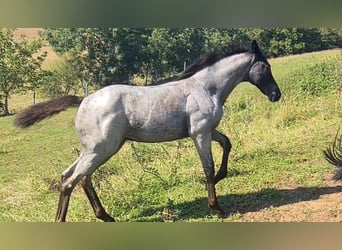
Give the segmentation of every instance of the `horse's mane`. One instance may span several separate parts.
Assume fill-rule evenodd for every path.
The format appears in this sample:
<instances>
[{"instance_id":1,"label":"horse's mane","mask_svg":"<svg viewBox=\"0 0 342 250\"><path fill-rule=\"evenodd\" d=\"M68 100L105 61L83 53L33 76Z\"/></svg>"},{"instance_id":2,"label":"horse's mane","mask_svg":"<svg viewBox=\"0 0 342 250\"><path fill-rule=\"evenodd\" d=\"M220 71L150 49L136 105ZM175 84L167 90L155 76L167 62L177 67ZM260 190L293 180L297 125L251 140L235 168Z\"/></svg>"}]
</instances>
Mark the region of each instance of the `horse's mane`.
<instances>
[{"instance_id":1,"label":"horse's mane","mask_svg":"<svg viewBox=\"0 0 342 250\"><path fill-rule=\"evenodd\" d=\"M184 70L178 79L181 80L181 79L185 79L190 77L199 71L205 68L214 64L220 60L226 57L236 54L247 52L249 51L249 49L246 44L231 43L227 46L216 49L213 51L208 53L196 61Z\"/></svg>"}]
</instances>

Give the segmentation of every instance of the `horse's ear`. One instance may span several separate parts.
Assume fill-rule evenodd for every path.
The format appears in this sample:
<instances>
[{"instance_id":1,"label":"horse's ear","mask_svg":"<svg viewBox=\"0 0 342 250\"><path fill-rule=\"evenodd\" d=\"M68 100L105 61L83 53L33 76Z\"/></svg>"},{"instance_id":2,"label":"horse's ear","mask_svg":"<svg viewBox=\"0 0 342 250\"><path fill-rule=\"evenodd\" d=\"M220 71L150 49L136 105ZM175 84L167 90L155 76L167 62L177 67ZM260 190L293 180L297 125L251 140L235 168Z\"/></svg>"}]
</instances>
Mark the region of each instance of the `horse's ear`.
<instances>
[{"instance_id":1,"label":"horse's ear","mask_svg":"<svg viewBox=\"0 0 342 250\"><path fill-rule=\"evenodd\" d=\"M253 40L251 46L251 50L252 52L256 52L259 51L259 47L256 41L257 40Z\"/></svg>"}]
</instances>

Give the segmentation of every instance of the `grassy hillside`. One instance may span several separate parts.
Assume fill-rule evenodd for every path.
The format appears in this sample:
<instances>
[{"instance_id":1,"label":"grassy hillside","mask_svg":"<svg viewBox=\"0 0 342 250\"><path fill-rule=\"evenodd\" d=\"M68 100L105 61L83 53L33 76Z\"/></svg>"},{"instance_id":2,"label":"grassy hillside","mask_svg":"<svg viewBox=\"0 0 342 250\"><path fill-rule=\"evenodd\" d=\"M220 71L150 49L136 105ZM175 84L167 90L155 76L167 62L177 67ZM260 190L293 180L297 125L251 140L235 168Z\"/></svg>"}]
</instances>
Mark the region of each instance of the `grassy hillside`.
<instances>
[{"instance_id":1,"label":"grassy hillside","mask_svg":"<svg viewBox=\"0 0 342 250\"><path fill-rule=\"evenodd\" d=\"M342 64L342 50L334 50L274 59L270 60L275 78L278 82L283 93L281 101L277 103L271 103L253 86L243 83L231 95L225 106L225 114L218 129L229 136L233 145L229 161L229 177L217 185L218 198L224 209L230 211L231 215L224 221L247 221L246 212L265 210L272 212L278 207L303 201L314 199L318 189L324 188L325 180L334 170L323 159L322 152L332 141L338 128L342 126ZM149 144L127 143L122 150L96 172L94 178L95 187L108 212L119 221L221 221L207 207L207 198L204 186L204 175L195 148L190 140L183 140L171 143ZM0 117L0 188L1 192L0 221L53 221L59 196L58 187L61 172L75 160L80 146L73 126L76 109L70 109L65 112L25 130L16 129L12 124L14 117ZM95 217L83 191L77 187L72 196L67 220L72 221L96 221ZM11 105L16 110L22 109L30 100L30 95L13 97ZM214 144L214 154L216 165L220 163L221 151L218 145ZM308 214L307 221L314 220Z\"/></svg>"}]
</instances>

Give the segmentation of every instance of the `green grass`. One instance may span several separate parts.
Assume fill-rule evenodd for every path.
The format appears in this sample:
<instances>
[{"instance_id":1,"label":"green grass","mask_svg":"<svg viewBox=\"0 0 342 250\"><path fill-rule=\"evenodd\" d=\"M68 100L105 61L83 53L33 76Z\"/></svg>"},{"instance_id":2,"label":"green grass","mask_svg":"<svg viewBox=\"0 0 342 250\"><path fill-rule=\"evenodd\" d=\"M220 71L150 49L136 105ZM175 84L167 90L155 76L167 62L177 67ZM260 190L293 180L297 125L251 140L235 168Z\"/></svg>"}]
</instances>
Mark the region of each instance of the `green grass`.
<instances>
[{"instance_id":1,"label":"green grass","mask_svg":"<svg viewBox=\"0 0 342 250\"><path fill-rule=\"evenodd\" d=\"M256 211L266 208L271 210L278 206L294 203L301 200L310 200L315 194L315 190L323 186L325 176L334 170L325 162L322 152L332 141L342 122L341 66L342 50L333 50L270 60L272 69L283 93L283 98L277 103L271 103L254 87L248 84L241 84L231 95L225 106L225 114L218 129L229 137L233 145L229 161L229 176L217 185L218 200L224 209L230 211L231 215L224 221L241 221L245 212ZM152 144L126 143L122 150L94 173L94 185L107 211L119 221L221 221L207 206L204 176L200 162L192 142L188 139L170 143ZM75 160L80 146L73 125L76 109L70 109L65 112L25 130L18 129L13 126L13 116L0 118L0 221L53 221L59 196L57 188L61 172ZM67 219L71 221L97 221L83 191L77 186L72 196ZM28 96L14 96L11 100L12 110L19 110L32 99ZM220 164L221 150L217 144L213 144L216 167ZM325 63L336 65L333 69L317 71L313 65L321 65ZM315 84L308 90L303 87L304 79L308 79ZM319 80L324 88L317 91L310 91L320 85ZM294 192L288 193L289 187ZM330 77L322 77L323 73Z\"/></svg>"}]
</instances>

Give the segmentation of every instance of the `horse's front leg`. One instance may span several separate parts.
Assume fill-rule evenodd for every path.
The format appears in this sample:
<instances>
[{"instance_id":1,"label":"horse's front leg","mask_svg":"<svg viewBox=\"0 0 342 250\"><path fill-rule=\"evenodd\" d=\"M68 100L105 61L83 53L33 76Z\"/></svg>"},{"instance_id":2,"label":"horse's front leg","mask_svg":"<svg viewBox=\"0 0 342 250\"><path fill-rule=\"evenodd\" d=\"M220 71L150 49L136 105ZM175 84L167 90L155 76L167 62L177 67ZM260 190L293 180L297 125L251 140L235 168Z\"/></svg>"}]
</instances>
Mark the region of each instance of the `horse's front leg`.
<instances>
[{"instance_id":1,"label":"horse's front leg","mask_svg":"<svg viewBox=\"0 0 342 250\"><path fill-rule=\"evenodd\" d=\"M221 165L217 173L214 178L214 183L217 184L218 182L226 177L227 177L228 167L228 157L232 146L228 137L221 133L216 130L215 129L212 133L212 140L213 140L219 143L223 150Z\"/></svg>"},{"instance_id":2,"label":"horse's front leg","mask_svg":"<svg viewBox=\"0 0 342 250\"><path fill-rule=\"evenodd\" d=\"M192 137L196 147L201 160L202 164L206 177L207 182L208 200L208 204L211 209L214 210L219 217L223 218L227 217L226 213L222 210L218 203L216 195L215 187L214 172L214 163L212 155L211 147L211 143L212 137L211 132L203 134L202 133Z\"/></svg>"}]
</instances>

